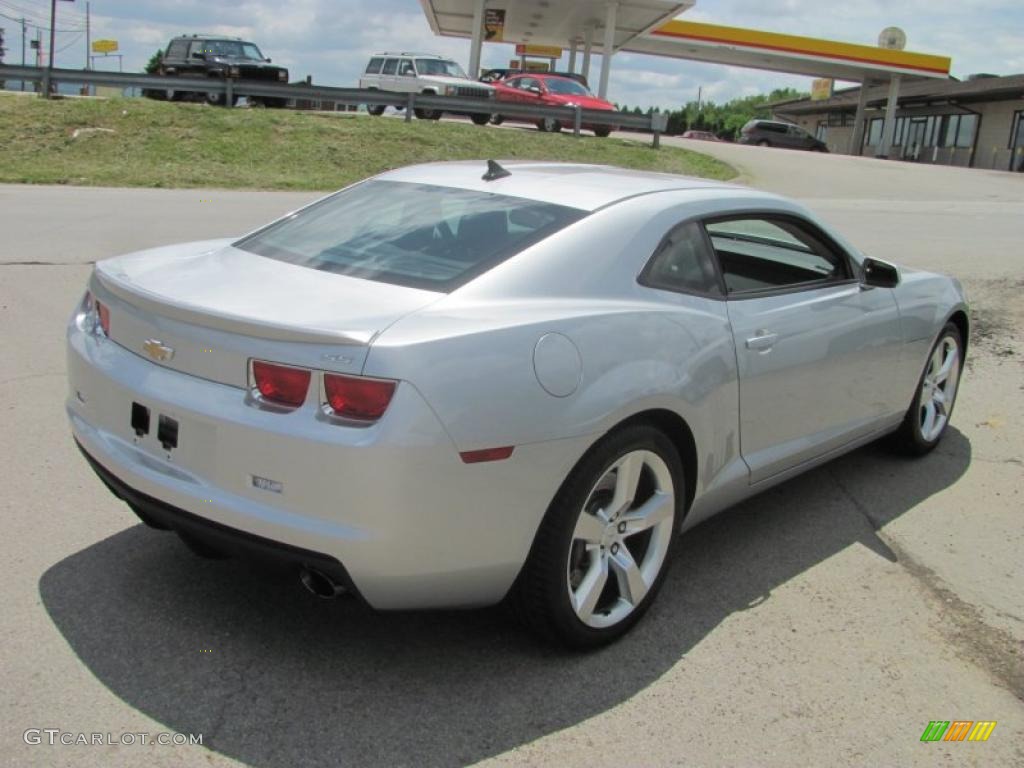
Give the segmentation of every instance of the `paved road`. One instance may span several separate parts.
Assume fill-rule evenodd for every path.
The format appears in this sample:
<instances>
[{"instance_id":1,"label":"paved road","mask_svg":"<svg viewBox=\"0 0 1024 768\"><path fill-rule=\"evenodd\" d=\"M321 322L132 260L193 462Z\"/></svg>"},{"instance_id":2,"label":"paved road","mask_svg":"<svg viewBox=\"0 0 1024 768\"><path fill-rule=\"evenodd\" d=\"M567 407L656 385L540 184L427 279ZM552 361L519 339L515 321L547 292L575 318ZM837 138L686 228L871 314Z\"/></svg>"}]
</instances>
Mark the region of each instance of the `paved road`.
<instances>
[{"instance_id":1,"label":"paved road","mask_svg":"<svg viewBox=\"0 0 1024 768\"><path fill-rule=\"evenodd\" d=\"M240 233L311 198L306 194L0 187L0 390L4 580L0 762L11 765L418 765L801 765L1020 765L1024 763L1023 566L1020 515L1024 466L1022 348L1024 177L749 148L699 145L740 166L750 184L802 197L866 251L880 257L949 270L963 280L975 302L976 336L952 431L936 454L907 462L870 446L759 497L694 530L684 541L660 599L639 629L615 647L582 657L540 648L499 610L441 614L375 615L350 602L320 603L277 575L232 563L196 561L171 537L142 528L95 480L71 445L61 406L65 388L62 328L95 258L168 241ZM104 733L176 731L202 733L207 747L26 745L21 735L28 727ZM935 719L996 720L999 724L986 744L920 744L925 724Z\"/></svg>"}]
</instances>

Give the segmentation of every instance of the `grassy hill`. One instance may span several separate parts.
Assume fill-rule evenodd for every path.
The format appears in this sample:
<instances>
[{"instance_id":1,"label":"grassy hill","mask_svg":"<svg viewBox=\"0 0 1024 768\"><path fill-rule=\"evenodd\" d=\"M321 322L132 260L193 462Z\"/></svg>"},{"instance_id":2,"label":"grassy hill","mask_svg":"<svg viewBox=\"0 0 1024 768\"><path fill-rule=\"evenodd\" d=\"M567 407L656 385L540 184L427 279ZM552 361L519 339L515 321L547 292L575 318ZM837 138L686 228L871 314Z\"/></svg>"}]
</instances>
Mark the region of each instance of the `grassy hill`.
<instances>
[{"instance_id":1,"label":"grassy hill","mask_svg":"<svg viewBox=\"0 0 1024 768\"><path fill-rule=\"evenodd\" d=\"M0 93L0 182L120 186L331 190L386 169L424 161L481 158L512 158L590 162L724 179L737 175L732 167L700 153L666 147L656 151L637 142L546 134L531 130L509 130L449 122L405 121L345 113L304 113L280 110L216 108L198 104L165 103L140 99L69 99L46 101L35 97Z\"/></svg>"}]
</instances>

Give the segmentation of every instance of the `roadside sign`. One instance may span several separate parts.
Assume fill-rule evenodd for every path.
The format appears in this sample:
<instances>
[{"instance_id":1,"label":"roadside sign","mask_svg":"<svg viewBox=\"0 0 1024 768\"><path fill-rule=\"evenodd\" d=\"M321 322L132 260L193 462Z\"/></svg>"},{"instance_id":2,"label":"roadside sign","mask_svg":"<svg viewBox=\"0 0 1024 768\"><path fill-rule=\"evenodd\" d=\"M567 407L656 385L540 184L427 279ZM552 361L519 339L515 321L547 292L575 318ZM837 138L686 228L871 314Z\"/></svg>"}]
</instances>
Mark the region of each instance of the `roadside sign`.
<instances>
[{"instance_id":1,"label":"roadside sign","mask_svg":"<svg viewBox=\"0 0 1024 768\"><path fill-rule=\"evenodd\" d=\"M485 9L484 24L485 30L485 41L492 42L502 42L505 23L505 9L499 9Z\"/></svg>"},{"instance_id":2,"label":"roadside sign","mask_svg":"<svg viewBox=\"0 0 1024 768\"><path fill-rule=\"evenodd\" d=\"M811 89L811 101L826 100L832 97L834 81L831 79L823 79L813 79Z\"/></svg>"},{"instance_id":3,"label":"roadside sign","mask_svg":"<svg viewBox=\"0 0 1024 768\"><path fill-rule=\"evenodd\" d=\"M561 57L563 52L562 48L555 46L536 45L524 44L516 44L516 54L520 56L533 56L556 59Z\"/></svg>"},{"instance_id":4,"label":"roadside sign","mask_svg":"<svg viewBox=\"0 0 1024 768\"><path fill-rule=\"evenodd\" d=\"M91 46L93 53L102 54L107 54L115 52L119 50L118 41L109 39L100 39L92 42Z\"/></svg>"}]
</instances>

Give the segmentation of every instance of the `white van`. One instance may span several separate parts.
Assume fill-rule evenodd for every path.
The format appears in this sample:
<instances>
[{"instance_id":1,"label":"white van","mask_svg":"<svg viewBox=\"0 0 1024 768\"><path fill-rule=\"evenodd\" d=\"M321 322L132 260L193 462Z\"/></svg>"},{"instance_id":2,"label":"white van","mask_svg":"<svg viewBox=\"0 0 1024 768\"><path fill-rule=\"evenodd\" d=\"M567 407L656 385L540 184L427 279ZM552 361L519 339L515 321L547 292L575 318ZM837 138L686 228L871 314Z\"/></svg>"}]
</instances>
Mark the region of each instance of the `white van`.
<instances>
[{"instance_id":1,"label":"white van","mask_svg":"<svg viewBox=\"0 0 1024 768\"><path fill-rule=\"evenodd\" d=\"M458 63L453 60L436 55L403 52L373 54L359 82L359 87L366 89L456 97L463 99L480 99L493 101L495 90L493 86L470 79ZM443 110L415 109L417 118L437 120L442 116ZM491 117L489 112L457 112L468 115L477 125L485 125ZM382 115L386 107L370 105L367 110L374 115Z\"/></svg>"}]
</instances>

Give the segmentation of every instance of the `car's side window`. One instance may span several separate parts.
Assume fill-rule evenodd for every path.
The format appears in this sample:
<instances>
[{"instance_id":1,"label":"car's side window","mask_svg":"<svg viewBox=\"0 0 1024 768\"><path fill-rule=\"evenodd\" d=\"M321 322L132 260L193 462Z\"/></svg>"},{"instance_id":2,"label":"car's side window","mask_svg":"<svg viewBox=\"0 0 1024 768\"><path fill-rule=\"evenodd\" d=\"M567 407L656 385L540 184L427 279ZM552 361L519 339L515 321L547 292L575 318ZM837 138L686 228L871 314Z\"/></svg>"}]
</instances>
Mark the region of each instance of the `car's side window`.
<instances>
[{"instance_id":1,"label":"car's side window","mask_svg":"<svg viewBox=\"0 0 1024 768\"><path fill-rule=\"evenodd\" d=\"M416 71L412 61L407 59L402 59L398 71L399 76L416 77Z\"/></svg>"},{"instance_id":2,"label":"car's side window","mask_svg":"<svg viewBox=\"0 0 1024 768\"><path fill-rule=\"evenodd\" d=\"M705 221L705 228L725 283L727 294L734 297L786 289L818 287L822 285L852 279L852 273L847 256L811 223L791 216L767 214L734 216Z\"/></svg>"},{"instance_id":3,"label":"car's side window","mask_svg":"<svg viewBox=\"0 0 1024 768\"><path fill-rule=\"evenodd\" d=\"M382 57L372 57L365 71L366 74L379 74L384 60Z\"/></svg>"},{"instance_id":4,"label":"car's side window","mask_svg":"<svg viewBox=\"0 0 1024 768\"><path fill-rule=\"evenodd\" d=\"M179 59L185 58L188 45L187 41L182 40L178 40L173 42L169 45L166 58Z\"/></svg>"},{"instance_id":5,"label":"car's side window","mask_svg":"<svg viewBox=\"0 0 1024 768\"><path fill-rule=\"evenodd\" d=\"M674 227L663 239L641 274L638 282L649 287L678 292L721 296L720 282L700 224L696 222L688 222Z\"/></svg>"},{"instance_id":6,"label":"car's side window","mask_svg":"<svg viewBox=\"0 0 1024 768\"><path fill-rule=\"evenodd\" d=\"M389 58L385 60L382 71L382 74L387 75L395 75L397 71L398 59Z\"/></svg>"}]
</instances>

